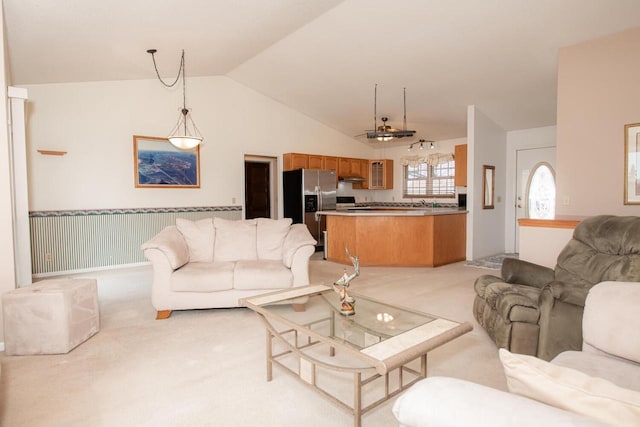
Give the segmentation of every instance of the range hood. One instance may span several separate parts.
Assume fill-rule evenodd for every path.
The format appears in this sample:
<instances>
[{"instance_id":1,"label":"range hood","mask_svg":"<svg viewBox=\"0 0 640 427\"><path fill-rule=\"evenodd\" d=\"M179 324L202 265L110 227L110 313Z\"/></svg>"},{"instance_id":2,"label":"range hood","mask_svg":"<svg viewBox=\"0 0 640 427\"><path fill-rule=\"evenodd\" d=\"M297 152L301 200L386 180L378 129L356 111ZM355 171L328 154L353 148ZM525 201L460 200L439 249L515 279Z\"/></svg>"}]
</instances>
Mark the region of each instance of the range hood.
<instances>
[{"instance_id":1,"label":"range hood","mask_svg":"<svg viewBox=\"0 0 640 427\"><path fill-rule=\"evenodd\" d=\"M338 179L339 181L348 182L364 182L365 180L365 178L356 176L345 176L343 177L339 177Z\"/></svg>"}]
</instances>

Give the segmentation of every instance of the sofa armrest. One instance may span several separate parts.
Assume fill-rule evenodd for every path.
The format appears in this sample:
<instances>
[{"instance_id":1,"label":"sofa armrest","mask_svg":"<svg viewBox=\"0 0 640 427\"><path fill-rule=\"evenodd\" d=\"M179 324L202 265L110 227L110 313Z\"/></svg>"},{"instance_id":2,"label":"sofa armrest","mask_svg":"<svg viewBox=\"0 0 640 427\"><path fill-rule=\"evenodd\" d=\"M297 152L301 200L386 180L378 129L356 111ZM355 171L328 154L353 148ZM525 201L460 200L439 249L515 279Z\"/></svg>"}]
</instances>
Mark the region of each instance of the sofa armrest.
<instances>
[{"instance_id":1,"label":"sofa armrest","mask_svg":"<svg viewBox=\"0 0 640 427\"><path fill-rule=\"evenodd\" d=\"M316 242L311 235L306 225L302 224L292 224L283 244L283 262L286 267L291 268L296 252L299 249L305 246L314 246Z\"/></svg>"},{"instance_id":2,"label":"sofa armrest","mask_svg":"<svg viewBox=\"0 0 640 427\"><path fill-rule=\"evenodd\" d=\"M439 377L430 377L418 382L397 399L393 407L393 412L400 425L408 427L420 427L443 426L460 427L470 426L477 427L499 427L504 426L535 427L547 425L578 426L603 426L604 424L592 419L547 405L531 399L455 378Z\"/></svg>"},{"instance_id":3,"label":"sofa armrest","mask_svg":"<svg viewBox=\"0 0 640 427\"><path fill-rule=\"evenodd\" d=\"M501 274L504 280L508 283L514 283L527 285L541 288L553 281L555 277L554 270L550 268L529 262L513 258L506 258L503 260Z\"/></svg>"},{"instance_id":4,"label":"sofa armrest","mask_svg":"<svg viewBox=\"0 0 640 427\"><path fill-rule=\"evenodd\" d=\"M187 244L184 238L175 226L168 226L155 236L140 247L145 253L145 257L154 263L152 259L148 256L148 250L156 249L163 253L172 269L174 270L181 267L189 261L189 252Z\"/></svg>"}]
</instances>

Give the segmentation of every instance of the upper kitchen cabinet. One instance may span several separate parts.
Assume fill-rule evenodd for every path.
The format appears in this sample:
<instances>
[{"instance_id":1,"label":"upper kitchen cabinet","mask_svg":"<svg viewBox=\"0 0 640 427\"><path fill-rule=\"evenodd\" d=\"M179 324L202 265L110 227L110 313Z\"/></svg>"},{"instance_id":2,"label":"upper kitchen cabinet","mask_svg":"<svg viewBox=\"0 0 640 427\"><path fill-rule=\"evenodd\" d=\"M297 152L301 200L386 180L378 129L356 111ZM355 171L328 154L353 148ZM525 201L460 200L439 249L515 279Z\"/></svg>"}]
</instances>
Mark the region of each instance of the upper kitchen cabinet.
<instances>
[{"instance_id":1,"label":"upper kitchen cabinet","mask_svg":"<svg viewBox=\"0 0 640 427\"><path fill-rule=\"evenodd\" d=\"M309 168L309 155L305 154L293 153L284 153L283 156L283 171Z\"/></svg>"},{"instance_id":2,"label":"upper kitchen cabinet","mask_svg":"<svg viewBox=\"0 0 640 427\"><path fill-rule=\"evenodd\" d=\"M467 147L466 143L461 145L456 145L454 148L455 172L454 183L455 181L455 186L467 186Z\"/></svg>"},{"instance_id":3,"label":"upper kitchen cabinet","mask_svg":"<svg viewBox=\"0 0 640 427\"><path fill-rule=\"evenodd\" d=\"M369 160L369 176L368 189L393 189L393 160L387 159L382 160Z\"/></svg>"},{"instance_id":4,"label":"upper kitchen cabinet","mask_svg":"<svg viewBox=\"0 0 640 427\"><path fill-rule=\"evenodd\" d=\"M360 176L365 180L361 182L355 182L351 185L353 189L369 189L369 160L365 159L359 159L360 167Z\"/></svg>"},{"instance_id":5,"label":"upper kitchen cabinet","mask_svg":"<svg viewBox=\"0 0 640 427\"><path fill-rule=\"evenodd\" d=\"M323 156L317 155L313 155L309 154L308 157L308 168L311 169L324 169L323 166Z\"/></svg>"},{"instance_id":6,"label":"upper kitchen cabinet","mask_svg":"<svg viewBox=\"0 0 640 427\"><path fill-rule=\"evenodd\" d=\"M337 157L327 156L322 156L322 169L329 170L334 170L337 174L338 168L338 159Z\"/></svg>"}]
</instances>

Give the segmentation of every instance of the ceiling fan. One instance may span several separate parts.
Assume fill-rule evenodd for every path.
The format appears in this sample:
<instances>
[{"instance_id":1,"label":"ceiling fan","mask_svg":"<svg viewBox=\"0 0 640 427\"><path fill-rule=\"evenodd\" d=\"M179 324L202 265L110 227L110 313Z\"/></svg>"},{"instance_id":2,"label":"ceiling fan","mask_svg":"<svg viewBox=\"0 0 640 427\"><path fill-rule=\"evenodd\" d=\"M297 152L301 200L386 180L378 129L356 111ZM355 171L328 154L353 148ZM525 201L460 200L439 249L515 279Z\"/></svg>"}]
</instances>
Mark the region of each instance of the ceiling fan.
<instances>
[{"instance_id":1,"label":"ceiling fan","mask_svg":"<svg viewBox=\"0 0 640 427\"><path fill-rule=\"evenodd\" d=\"M377 123L377 83L374 88L374 130L366 130L364 134L356 135L356 137L365 135L369 139L376 139L379 141L388 141L395 138L412 137L416 131L406 129L406 88L403 88L404 98L404 112L403 129L401 130L396 129L386 124L388 117L381 117L382 125L378 126Z\"/></svg>"}]
</instances>

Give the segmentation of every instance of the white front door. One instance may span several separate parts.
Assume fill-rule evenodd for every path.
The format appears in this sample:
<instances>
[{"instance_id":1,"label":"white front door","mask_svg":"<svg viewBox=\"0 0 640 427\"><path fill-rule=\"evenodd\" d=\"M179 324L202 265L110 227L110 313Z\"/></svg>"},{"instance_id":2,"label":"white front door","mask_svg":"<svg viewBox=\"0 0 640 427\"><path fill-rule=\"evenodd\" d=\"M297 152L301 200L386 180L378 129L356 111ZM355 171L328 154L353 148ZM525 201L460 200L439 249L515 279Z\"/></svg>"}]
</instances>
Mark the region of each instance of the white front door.
<instances>
[{"instance_id":1,"label":"white front door","mask_svg":"<svg viewBox=\"0 0 640 427\"><path fill-rule=\"evenodd\" d=\"M514 210L515 214L515 250L519 251L519 230L518 219L521 218L529 217L527 208L529 203L527 199L529 195L529 187L532 181L533 176L538 166L549 165L552 169L552 171L555 175L556 159L556 147L547 147L543 148L537 148L516 150L516 205Z\"/></svg>"}]
</instances>

